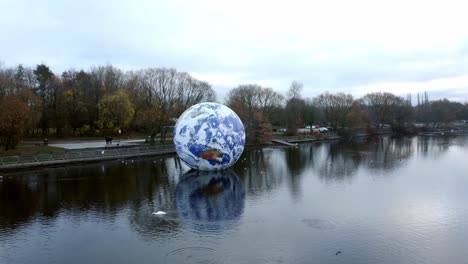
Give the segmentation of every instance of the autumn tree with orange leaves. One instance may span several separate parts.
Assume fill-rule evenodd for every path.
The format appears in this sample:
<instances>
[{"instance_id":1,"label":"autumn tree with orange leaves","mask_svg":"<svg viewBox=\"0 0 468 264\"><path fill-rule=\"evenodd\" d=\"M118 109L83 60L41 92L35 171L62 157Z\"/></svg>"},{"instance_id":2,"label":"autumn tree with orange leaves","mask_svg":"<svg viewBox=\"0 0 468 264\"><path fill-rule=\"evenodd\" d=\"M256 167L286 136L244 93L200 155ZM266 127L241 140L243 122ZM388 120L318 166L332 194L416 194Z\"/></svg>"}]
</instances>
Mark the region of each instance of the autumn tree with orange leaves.
<instances>
[{"instance_id":1,"label":"autumn tree with orange leaves","mask_svg":"<svg viewBox=\"0 0 468 264\"><path fill-rule=\"evenodd\" d=\"M29 112L27 105L16 96L5 96L0 102L0 144L5 150L14 149L22 138L28 120Z\"/></svg>"}]
</instances>

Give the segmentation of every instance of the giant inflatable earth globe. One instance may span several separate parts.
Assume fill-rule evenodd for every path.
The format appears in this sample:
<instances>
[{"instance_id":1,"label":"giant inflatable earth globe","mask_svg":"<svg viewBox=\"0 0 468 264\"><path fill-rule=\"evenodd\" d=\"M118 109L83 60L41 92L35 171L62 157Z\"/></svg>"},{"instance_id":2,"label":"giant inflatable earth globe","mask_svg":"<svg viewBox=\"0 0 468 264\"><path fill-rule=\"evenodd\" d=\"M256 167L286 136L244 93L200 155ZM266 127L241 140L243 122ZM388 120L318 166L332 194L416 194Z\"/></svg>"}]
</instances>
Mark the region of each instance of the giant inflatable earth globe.
<instances>
[{"instance_id":1,"label":"giant inflatable earth globe","mask_svg":"<svg viewBox=\"0 0 468 264\"><path fill-rule=\"evenodd\" d=\"M174 142L176 151L181 160L185 162L191 168L204 171L223 170L233 165L240 157L244 149L245 141L245 132L244 127L240 119L234 111L224 105L216 103L201 103L193 106L186 110L180 117L175 125L174 134Z\"/></svg>"}]
</instances>

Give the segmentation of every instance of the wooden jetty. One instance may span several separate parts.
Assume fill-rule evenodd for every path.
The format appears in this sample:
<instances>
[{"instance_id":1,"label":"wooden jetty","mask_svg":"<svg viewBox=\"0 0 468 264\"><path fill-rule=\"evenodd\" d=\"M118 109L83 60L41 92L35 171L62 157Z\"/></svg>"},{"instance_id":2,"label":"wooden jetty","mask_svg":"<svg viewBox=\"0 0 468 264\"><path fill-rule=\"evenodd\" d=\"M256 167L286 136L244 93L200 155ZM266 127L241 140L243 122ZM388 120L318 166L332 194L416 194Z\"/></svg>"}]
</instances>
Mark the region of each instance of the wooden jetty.
<instances>
[{"instance_id":1,"label":"wooden jetty","mask_svg":"<svg viewBox=\"0 0 468 264\"><path fill-rule=\"evenodd\" d=\"M284 145L289 146L296 146L299 144L295 143L292 143L285 141L277 139L272 139L272 142L275 143Z\"/></svg>"}]
</instances>

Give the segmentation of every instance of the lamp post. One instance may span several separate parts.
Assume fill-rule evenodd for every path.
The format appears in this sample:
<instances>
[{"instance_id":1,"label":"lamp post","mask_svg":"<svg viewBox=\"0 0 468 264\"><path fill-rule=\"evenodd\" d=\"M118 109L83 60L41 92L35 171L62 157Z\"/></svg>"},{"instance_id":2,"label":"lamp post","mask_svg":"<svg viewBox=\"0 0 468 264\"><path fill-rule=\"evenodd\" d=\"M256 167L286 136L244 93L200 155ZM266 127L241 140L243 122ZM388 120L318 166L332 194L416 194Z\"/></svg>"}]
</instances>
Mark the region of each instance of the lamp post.
<instances>
[{"instance_id":1,"label":"lamp post","mask_svg":"<svg viewBox=\"0 0 468 264\"><path fill-rule=\"evenodd\" d=\"M119 138L119 143L116 145L119 146L120 145L121 137L121 133L122 133L121 129L118 130Z\"/></svg>"}]
</instances>

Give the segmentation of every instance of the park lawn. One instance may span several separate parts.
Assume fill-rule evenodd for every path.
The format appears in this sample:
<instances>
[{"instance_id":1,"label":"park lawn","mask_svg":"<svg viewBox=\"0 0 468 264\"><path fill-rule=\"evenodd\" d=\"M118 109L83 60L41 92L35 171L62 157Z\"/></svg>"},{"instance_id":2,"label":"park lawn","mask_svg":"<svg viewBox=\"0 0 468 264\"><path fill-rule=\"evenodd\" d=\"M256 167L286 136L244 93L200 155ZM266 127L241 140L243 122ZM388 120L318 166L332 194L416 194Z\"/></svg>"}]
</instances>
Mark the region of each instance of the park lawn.
<instances>
[{"instance_id":1,"label":"park lawn","mask_svg":"<svg viewBox=\"0 0 468 264\"><path fill-rule=\"evenodd\" d=\"M16 149L6 151L2 148L1 150L0 148L0 157L13 156L21 155L26 154L31 154L50 153L61 152L65 152L65 149L57 147L48 146L40 145L20 145L15 148Z\"/></svg>"}]
</instances>

